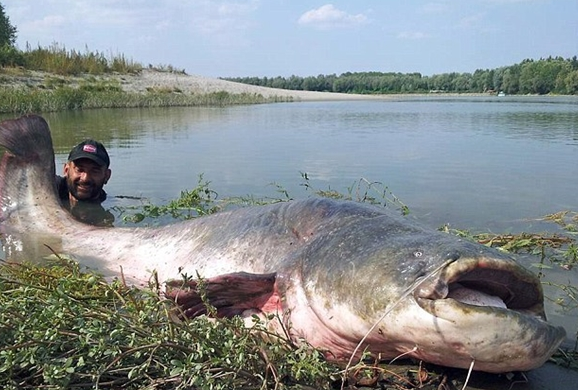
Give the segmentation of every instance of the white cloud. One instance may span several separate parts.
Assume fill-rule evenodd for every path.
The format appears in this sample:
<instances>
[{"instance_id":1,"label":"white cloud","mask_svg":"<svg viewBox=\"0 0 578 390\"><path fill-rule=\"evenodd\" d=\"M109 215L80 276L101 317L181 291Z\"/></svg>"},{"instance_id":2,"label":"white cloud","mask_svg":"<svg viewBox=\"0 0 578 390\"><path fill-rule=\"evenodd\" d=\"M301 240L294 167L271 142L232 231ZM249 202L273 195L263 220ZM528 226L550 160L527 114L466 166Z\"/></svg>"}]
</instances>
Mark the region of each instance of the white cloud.
<instances>
[{"instance_id":1,"label":"white cloud","mask_svg":"<svg viewBox=\"0 0 578 390\"><path fill-rule=\"evenodd\" d=\"M298 24L309 25L321 29L325 29L350 27L364 24L368 22L368 17L362 13L354 15L350 14L336 8L331 4L327 4L315 9L313 9L304 13L298 20Z\"/></svg>"}]
</instances>

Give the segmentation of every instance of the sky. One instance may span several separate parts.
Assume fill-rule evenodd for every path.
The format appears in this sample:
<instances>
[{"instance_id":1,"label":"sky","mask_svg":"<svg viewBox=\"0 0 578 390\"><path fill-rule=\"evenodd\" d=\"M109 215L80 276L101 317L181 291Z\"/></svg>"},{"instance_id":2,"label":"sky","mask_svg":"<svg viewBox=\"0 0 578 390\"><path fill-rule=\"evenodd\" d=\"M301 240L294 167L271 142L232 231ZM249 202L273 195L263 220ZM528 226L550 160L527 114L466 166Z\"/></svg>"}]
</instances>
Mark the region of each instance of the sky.
<instances>
[{"instance_id":1,"label":"sky","mask_svg":"<svg viewBox=\"0 0 578 390\"><path fill-rule=\"evenodd\" d=\"M578 55L578 0L318 0L231 0L0 0L11 23L18 28L17 45L20 49L56 44L69 50L99 52L110 58L121 55L144 66L171 66L190 74L212 77L265 77L314 76L367 71L412 73L417 71L426 76L452 72L473 72L477 69L491 69L515 64L529 58L535 60L549 56L569 58Z\"/></svg>"}]
</instances>

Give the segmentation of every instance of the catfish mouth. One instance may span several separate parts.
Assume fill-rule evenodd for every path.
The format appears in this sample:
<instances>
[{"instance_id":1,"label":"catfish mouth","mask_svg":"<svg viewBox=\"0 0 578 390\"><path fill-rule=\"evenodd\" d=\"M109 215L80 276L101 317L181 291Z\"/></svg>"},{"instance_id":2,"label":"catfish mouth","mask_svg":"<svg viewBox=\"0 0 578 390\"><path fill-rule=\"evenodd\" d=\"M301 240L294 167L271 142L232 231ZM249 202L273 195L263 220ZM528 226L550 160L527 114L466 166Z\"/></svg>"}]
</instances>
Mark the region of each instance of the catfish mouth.
<instances>
[{"instance_id":1,"label":"catfish mouth","mask_svg":"<svg viewBox=\"0 0 578 390\"><path fill-rule=\"evenodd\" d=\"M428 278L417 287L414 293L415 300L421 307L432 314L436 315L435 305L437 300L458 305L467 305L481 311L509 310L524 315L533 316L545 321L542 289L539 279L529 271L510 260L486 258L462 259L450 264L440 272L440 276Z\"/></svg>"},{"instance_id":2,"label":"catfish mouth","mask_svg":"<svg viewBox=\"0 0 578 390\"><path fill-rule=\"evenodd\" d=\"M472 258L461 258L449 264L438 273L431 275L418 284L413 294L416 303L430 316L426 321L430 331L422 340L423 347L415 354L420 358L429 362L463 368L471 367L474 361L476 370L490 372L526 371L540 366L554 353L566 335L564 328L549 324L544 313L543 294L539 278L509 258L500 256L492 257L479 256Z\"/></svg>"}]
</instances>

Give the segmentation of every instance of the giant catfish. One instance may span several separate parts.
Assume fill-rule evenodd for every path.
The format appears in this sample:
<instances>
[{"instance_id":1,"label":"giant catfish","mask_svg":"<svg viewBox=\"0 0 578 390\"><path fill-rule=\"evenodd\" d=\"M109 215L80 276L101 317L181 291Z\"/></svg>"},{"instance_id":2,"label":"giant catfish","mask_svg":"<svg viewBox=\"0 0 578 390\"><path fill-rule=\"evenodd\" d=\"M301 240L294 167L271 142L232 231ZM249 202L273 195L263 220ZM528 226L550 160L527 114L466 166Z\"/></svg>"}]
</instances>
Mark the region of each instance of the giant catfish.
<instances>
[{"instance_id":1,"label":"giant catfish","mask_svg":"<svg viewBox=\"0 0 578 390\"><path fill-rule=\"evenodd\" d=\"M60 206L56 195L54 154L49 126L41 116L30 115L0 123L0 144L6 148L0 168L0 189L1 223L4 239L10 243L26 242L26 237L48 243L59 253L64 253L108 277L122 277L128 284L146 286L153 274L170 289L167 294L178 301L191 316L203 311L195 289L178 286L184 275L203 277L211 302L222 316L277 313L295 340L303 339L325 352L329 359L345 361L366 351L386 359L402 355L442 365L496 373L532 369L542 365L555 351L565 336L563 328L549 325L545 318L543 296L539 279L507 254L451 235L426 228L387 209L358 203L315 198L233 210L156 228L104 228L78 223Z\"/></svg>"}]
</instances>

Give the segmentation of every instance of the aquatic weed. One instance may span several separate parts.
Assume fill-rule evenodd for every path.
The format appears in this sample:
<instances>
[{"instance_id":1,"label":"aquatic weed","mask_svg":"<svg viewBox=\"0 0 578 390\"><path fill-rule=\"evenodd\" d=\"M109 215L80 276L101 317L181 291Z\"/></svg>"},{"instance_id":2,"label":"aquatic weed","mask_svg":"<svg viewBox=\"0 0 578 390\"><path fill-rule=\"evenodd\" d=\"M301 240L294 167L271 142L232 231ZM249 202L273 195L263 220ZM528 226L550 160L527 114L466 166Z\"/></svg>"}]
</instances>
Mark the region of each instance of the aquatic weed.
<instances>
[{"instance_id":1,"label":"aquatic weed","mask_svg":"<svg viewBox=\"0 0 578 390\"><path fill-rule=\"evenodd\" d=\"M333 367L324 360L318 352L306 345L298 347L287 340L271 334L257 322L253 328L247 328L240 317L229 319L210 319L204 316L191 320L177 318L174 314L178 310L173 302L161 297L153 284L149 289L128 288L118 281L108 283L96 274L82 272L76 262L60 259L54 265L4 264L0 265L0 340L0 387L5 388L78 388L82 387L139 389L146 388L180 389L197 388L225 389L236 388L292 388L302 384L313 385L320 389L327 388Z\"/></svg>"},{"instance_id":2,"label":"aquatic weed","mask_svg":"<svg viewBox=\"0 0 578 390\"><path fill-rule=\"evenodd\" d=\"M409 214L409 207L402 202L387 186L380 182L376 181L370 181L365 178L361 178L352 183L352 185L347 188L345 193L331 188L330 185L326 190L314 188L309 175L305 172L300 172L301 176L304 181L301 185L308 191L312 192L318 196L335 199L350 200L362 203L366 203L386 207L393 207L399 209L403 216Z\"/></svg>"},{"instance_id":3,"label":"aquatic weed","mask_svg":"<svg viewBox=\"0 0 578 390\"><path fill-rule=\"evenodd\" d=\"M141 203L137 205L118 207L114 207L113 211L119 215L124 223L134 224L150 222L167 217L171 220L186 220L234 208L284 202L292 200L293 196L280 183L270 183L269 185L274 188L275 195L257 197L252 195L224 197L218 200L218 192L211 188L211 182L205 179L201 172L196 186L192 189L182 190L179 197L161 205L152 204L145 199L137 198ZM304 181L301 185L308 191L317 196L336 199L349 200L386 207L395 207L404 215L409 214L409 208L384 185L380 182L371 182L363 177L347 188L345 194L333 189L321 190L314 187L308 174L301 172L301 176Z\"/></svg>"},{"instance_id":4,"label":"aquatic weed","mask_svg":"<svg viewBox=\"0 0 578 390\"><path fill-rule=\"evenodd\" d=\"M121 214L123 222L135 223L139 223L144 221L167 216L174 220L185 220L200 216L214 213L221 210L221 206L217 203L218 193L209 187L211 182L204 179L204 175L200 173L197 184L193 189L181 191L179 198L174 199L163 205L156 205L145 201L141 205L114 209Z\"/></svg>"}]
</instances>

